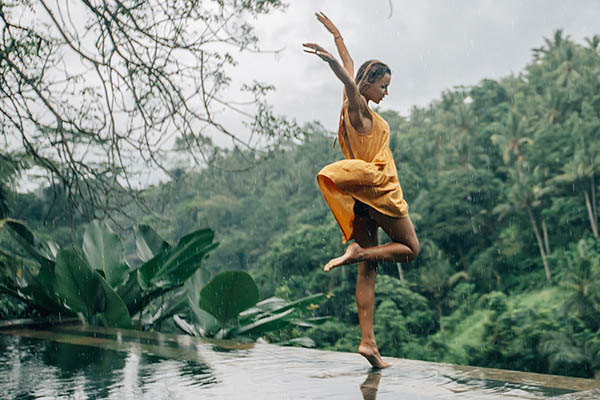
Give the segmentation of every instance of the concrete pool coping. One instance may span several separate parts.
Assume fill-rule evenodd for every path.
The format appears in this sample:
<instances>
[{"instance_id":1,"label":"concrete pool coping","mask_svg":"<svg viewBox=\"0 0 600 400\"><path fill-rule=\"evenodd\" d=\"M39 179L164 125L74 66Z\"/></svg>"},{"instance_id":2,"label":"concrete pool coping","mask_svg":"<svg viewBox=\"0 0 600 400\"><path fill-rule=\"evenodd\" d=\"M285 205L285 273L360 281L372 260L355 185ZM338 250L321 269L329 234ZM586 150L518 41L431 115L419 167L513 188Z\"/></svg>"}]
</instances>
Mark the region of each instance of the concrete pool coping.
<instances>
[{"instance_id":1,"label":"concrete pool coping","mask_svg":"<svg viewBox=\"0 0 600 400\"><path fill-rule=\"evenodd\" d=\"M257 380L261 382L256 388L272 394L274 399L279 391L289 388L299 394L288 398L306 398L301 389L307 385L317 385L321 382L330 382L334 388L357 382L363 395L370 390L373 397L378 390L377 399L392 398L398 389L413 396L404 398L492 398L544 398L544 389L553 394L547 396L556 399L600 399L600 380L439 363L388 357L384 357L393 367L382 371L373 371L358 354L279 346L266 344L205 339L192 336L86 326L76 319L68 319L60 322L56 320L35 323L28 321L0 325L0 334L126 352L134 351L174 360L185 360L211 366L217 374L231 375L231 371L237 371L250 386ZM253 375L256 369L262 370L272 378L280 374L289 385L269 379L263 381L259 375ZM234 392L225 390L224 394L237 398ZM425 397L419 397L419 390L423 391Z\"/></svg>"}]
</instances>

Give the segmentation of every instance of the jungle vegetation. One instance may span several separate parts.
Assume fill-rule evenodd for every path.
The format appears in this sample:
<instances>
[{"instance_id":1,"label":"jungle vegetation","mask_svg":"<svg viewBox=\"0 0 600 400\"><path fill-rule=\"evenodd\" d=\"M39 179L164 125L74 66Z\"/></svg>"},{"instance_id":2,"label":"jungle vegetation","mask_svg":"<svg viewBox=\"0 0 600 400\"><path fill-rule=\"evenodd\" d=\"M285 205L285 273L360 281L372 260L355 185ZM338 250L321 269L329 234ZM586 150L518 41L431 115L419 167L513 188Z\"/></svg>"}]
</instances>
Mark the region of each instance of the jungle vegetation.
<instances>
[{"instance_id":1,"label":"jungle vegetation","mask_svg":"<svg viewBox=\"0 0 600 400\"><path fill-rule=\"evenodd\" d=\"M423 248L419 258L410 264L381 264L376 290L375 332L382 355L585 377L600 378L600 246L597 204L600 168L600 35L577 44L559 29L532 52L532 59L520 73L496 80L484 79L478 85L450 89L426 107L416 107L405 117L392 110L379 110L390 125L392 149L403 188ZM323 293L322 303L309 305L314 317L333 317L323 323L305 327L301 334L309 336L318 348L355 352L360 339L354 297L355 266L346 266L325 274L321 268L327 260L343 251L340 232L318 190L315 175L323 165L342 157L339 148L331 147L335 136L316 122L303 127L300 135L284 142L266 158L241 148L215 150L211 159L223 167L257 162L253 168L233 171L226 168L194 167L170 170L171 180L138 192L150 213L130 202L124 211L139 224L151 226L170 243L200 228L211 228L219 244L203 262L203 268L213 275L232 270L247 271L256 282L261 298L275 297L287 302ZM18 178L18 168L0 155L2 185L0 208L4 216L25 222L38 237L67 246L81 246L84 230L95 215L69 213L67 193L54 187L41 187L30 193L17 193L10 182ZM36 312L4 293L0 301L3 319ZM122 228L124 258L133 259L136 253L135 235L125 235L129 218L114 216ZM281 342L299 336L298 326L286 326L266 339ZM1 230L0 245L9 249L11 239ZM0 254L0 261L7 265L9 256ZM380 241L389 240L381 232ZM162 329L178 329L172 324Z\"/></svg>"}]
</instances>

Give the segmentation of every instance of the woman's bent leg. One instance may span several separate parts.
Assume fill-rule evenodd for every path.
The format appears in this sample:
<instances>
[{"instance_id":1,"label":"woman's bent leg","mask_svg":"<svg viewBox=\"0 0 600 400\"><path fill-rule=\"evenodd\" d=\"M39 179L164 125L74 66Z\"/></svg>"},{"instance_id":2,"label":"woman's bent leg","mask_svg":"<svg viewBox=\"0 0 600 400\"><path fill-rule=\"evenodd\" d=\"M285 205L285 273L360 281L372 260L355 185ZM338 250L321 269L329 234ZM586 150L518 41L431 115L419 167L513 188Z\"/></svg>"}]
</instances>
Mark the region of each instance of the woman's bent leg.
<instances>
[{"instance_id":1,"label":"woman's bent leg","mask_svg":"<svg viewBox=\"0 0 600 400\"><path fill-rule=\"evenodd\" d=\"M361 341L358 351L362 355L369 361L374 368L385 368L391 366L382 360L376 344L373 327L374 311L374 293L375 281L377 274L377 261L360 261L358 264L358 270L355 295L356 299L361 335ZM350 246L359 246L363 248L367 248L377 246L378 242L377 237L377 225L373 219L356 216L354 224L354 234L356 243L351 244Z\"/></svg>"},{"instance_id":2,"label":"woman's bent leg","mask_svg":"<svg viewBox=\"0 0 600 400\"><path fill-rule=\"evenodd\" d=\"M338 266L355 263L363 261L376 261L407 262L412 260L418 255L420 247L412 222L409 217L403 218L396 218L385 215L373 209L369 209L369 213L378 226L380 226L393 241L384 245L369 247L361 246L357 240L358 245L354 243L348 246L344 255L330 260L324 268L327 271Z\"/></svg>"}]
</instances>

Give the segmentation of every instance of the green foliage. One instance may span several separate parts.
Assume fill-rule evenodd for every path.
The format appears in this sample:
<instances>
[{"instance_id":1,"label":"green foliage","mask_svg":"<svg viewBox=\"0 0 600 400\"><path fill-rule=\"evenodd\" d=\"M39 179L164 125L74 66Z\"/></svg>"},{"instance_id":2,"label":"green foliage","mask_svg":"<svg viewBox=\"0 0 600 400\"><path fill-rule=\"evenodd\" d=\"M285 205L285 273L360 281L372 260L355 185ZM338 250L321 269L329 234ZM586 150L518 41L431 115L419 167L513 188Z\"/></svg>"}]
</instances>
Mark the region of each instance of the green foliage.
<instances>
[{"instance_id":1,"label":"green foliage","mask_svg":"<svg viewBox=\"0 0 600 400\"><path fill-rule=\"evenodd\" d=\"M66 306L74 312L81 313L92 323L99 320L103 326L127 328L131 326L131 320L125 304L99 273L91 268L83 258L73 250L64 250L60 249L56 257L55 273L57 293Z\"/></svg>"},{"instance_id":2,"label":"green foliage","mask_svg":"<svg viewBox=\"0 0 600 400\"><path fill-rule=\"evenodd\" d=\"M217 247L218 243L213 243L214 233L211 229L201 229L185 236L181 238L177 245L173 248L169 247L158 253L152 258L143 264L137 271L138 282L144 291L159 289L167 291L173 288L180 286L200 267L203 257L210 251Z\"/></svg>"},{"instance_id":3,"label":"green foliage","mask_svg":"<svg viewBox=\"0 0 600 400\"><path fill-rule=\"evenodd\" d=\"M375 293L376 298L375 311L375 322L374 326L377 342L381 352L393 356L409 358L424 358L426 352L423 348L425 344L424 338L435 331L435 315L429 306L427 299L405 287L396 279L383 275L377 278Z\"/></svg>"},{"instance_id":4,"label":"green foliage","mask_svg":"<svg viewBox=\"0 0 600 400\"><path fill-rule=\"evenodd\" d=\"M600 347L599 248L597 234L600 151L600 58L595 37L580 45L559 31L533 52L531 62L516 74L446 91L427 107L414 107L406 117L392 111L379 111L390 124L390 141L405 196L423 248L419 257L409 264L381 263L376 287L375 304L375 331L382 354L465 364L592 377L600 375ZM321 167L342 156L332 146L333 136L316 123L304 126L302 140L283 143L282 150L263 160L257 154L236 149L215 151L211 160L221 166L257 166L240 172L211 167L192 171L174 171L173 180L144 191L144 201L156 214L125 210L145 225L139 227L135 237L124 237L123 247L132 266L127 280L116 289L130 311L138 314L142 325L159 327L174 316L192 335L233 337L241 332L251 338L261 335L271 342L288 342L305 332L319 348L355 352L360 340L354 294L355 266L345 266L324 274L322 265L343 251L338 228L319 192L314 177ZM28 293L27 299L43 296L45 286L53 284L51 269L39 267L54 257L45 239L51 237L62 246L66 245L62 193L58 193L47 227L42 224L41 210L47 211L52 191L13 195L12 216L30 216L40 234L33 242L24 231L15 236L22 244L15 256L34 258L23 265L17 296ZM200 307L201 292L214 274L238 268L253 274L263 301L223 323ZM189 262L194 248L175 240L200 226L213 226L220 244L184 283L151 261ZM319 295L316 308L286 308L295 300ZM54 305L50 290L44 313L63 306L60 300ZM0 262L13 266L13 258L2 254ZM0 246L13 250L1 237ZM317 325L328 314L334 319ZM159 227L158 234L147 226Z\"/></svg>"},{"instance_id":5,"label":"green foliage","mask_svg":"<svg viewBox=\"0 0 600 400\"><path fill-rule=\"evenodd\" d=\"M595 293L598 278L585 260L594 260L599 249L592 247L582 256L576 256L573 245L583 238L595 235L598 184L596 166L600 148L597 134L600 121L600 57L596 50L576 44L560 32L539 48L520 74L449 90L427 107L413 109L406 118L392 111L379 111L390 124L391 145L404 192L423 250L415 261L401 266L405 281L398 280L398 266L389 262L381 264L375 307L375 332L383 354L535 371L594 376L593 358L598 335ZM254 275L261 294L291 299L322 292L329 295L316 311L317 315L332 315L336 319L307 331L318 347L355 352L360 339L354 296L355 266L345 266L325 275L321 267L332 257L342 252L339 230L319 194L314 177L321 167L342 156L328 145L334 140L317 125L306 126L304 140L248 171L236 173L207 169L182 175L177 184L169 182L147 195L173 223L164 229L169 238L192 224L211 223L223 240L206 264L214 272L240 266ZM551 328L561 332L583 356L578 360L553 352ZM218 155L231 166L253 155L231 150ZM146 222L159 226L146 216Z\"/></svg>"},{"instance_id":6,"label":"green foliage","mask_svg":"<svg viewBox=\"0 0 600 400\"><path fill-rule=\"evenodd\" d=\"M237 317L239 313L253 306L257 303L259 298L258 288L253 280L248 273L237 271L227 271L214 276L212 280L201 290L199 307L213 315L220 322L224 324Z\"/></svg>"},{"instance_id":7,"label":"green foliage","mask_svg":"<svg viewBox=\"0 0 600 400\"><path fill-rule=\"evenodd\" d=\"M241 271L226 271L216 275L206 283L206 277L196 274L188 288L187 298L190 304L188 315L191 319L191 325L179 315L174 315L174 322L180 329L189 334L206 337L229 338L250 338L255 339L291 326L310 328L321 324L329 318L306 317L306 313L311 313L314 308L319 308L314 304L324 300L324 294L317 294L290 302L273 296L258 303L258 289L253 279L248 273ZM289 344L314 345L310 339L305 338L301 340L288 339Z\"/></svg>"},{"instance_id":8,"label":"green foliage","mask_svg":"<svg viewBox=\"0 0 600 400\"><path fill-rule=\"evenodd\" d=\"M113 233L108 224L95 220L88 225L83 238L82 248L88 264L101 273L111 287L116 288L125 282L130 268L125 259L122 242L117 234Z\"/></svg>"},{"instance_id":9,"label":"green foliage","mask_svg":"<svg viewBox=\"0 0 600 400\"><path fill-rule=\"evenodd\" d=\"M140 321L145 308L156 298L182 286L187 279L201 268L201 262L206 253L217 246L212 242L214 235L212 231L205 229L184 236L175 247L165 246L148 227L142 227L139 243L144 245L140 252L147 255L153 250L159 251L138 268L131 268L126 261L121 240L106 223L94 221L88 225L83 236L82 246L85 257L73 249L61 249L54 243L41 243L24 224L12 219L0 220L0 228L7 227L28 257L11 256L9 251L1 251L7 261L3 264L2 287L3 291L34 307L49 313L80 313L90 322L112 327L131 327L131 316L139 313Z\"/></svg>"}]
</instances>

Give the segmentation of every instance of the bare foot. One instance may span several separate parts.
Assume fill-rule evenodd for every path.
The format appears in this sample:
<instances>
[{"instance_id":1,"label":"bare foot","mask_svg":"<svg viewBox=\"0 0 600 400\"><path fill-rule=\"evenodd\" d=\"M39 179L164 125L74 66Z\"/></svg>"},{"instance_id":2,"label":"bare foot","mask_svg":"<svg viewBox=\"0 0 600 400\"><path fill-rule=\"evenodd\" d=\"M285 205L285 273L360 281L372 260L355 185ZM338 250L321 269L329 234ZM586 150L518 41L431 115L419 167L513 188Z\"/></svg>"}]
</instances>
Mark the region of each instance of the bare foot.
<instances>
[{"instance_id":1,"label":"bare foot","mask_svg":"<svg viewBox=\"0 0 600 400\"><path fill-rule=\"evenodd\" d=\"M327 272L332 269L339 266L350 264L360 261L358 257L362 248L355 242L347 246L345 253L341 256L330 260L324 267L324 271Z\"/></svg>"},{"instance_id":2,"label":"bare foot","mask_svg":"<svg viewBox=\"0 0 600 400\"><path fill-rule=\"evenodd\" d=\"M359 347L358 352L369 361L373 368L380 369L387 368L392 365L383 361L377 347L372 346L364 344L361 344Z\"/></svg>"}]
</instances>

